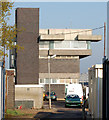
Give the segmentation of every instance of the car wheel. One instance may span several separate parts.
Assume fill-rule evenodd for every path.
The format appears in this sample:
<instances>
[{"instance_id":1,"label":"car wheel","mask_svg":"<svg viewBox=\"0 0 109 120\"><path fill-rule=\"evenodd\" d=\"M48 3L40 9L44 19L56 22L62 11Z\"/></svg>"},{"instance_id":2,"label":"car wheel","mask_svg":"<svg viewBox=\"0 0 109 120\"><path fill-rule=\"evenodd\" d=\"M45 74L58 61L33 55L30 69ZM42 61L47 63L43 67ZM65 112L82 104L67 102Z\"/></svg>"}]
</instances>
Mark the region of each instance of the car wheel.
<instances>
[{"instance_id":1,"label":"car wheel","mask_svg":"<svg viewBox=\"0 0 109 120\"><path fill-rule=\"evenodd\" d=\"M81 103L80 108L82 108L82 104Z\"/></svg>"},{"instance_id":2,"label":"car wheel","mask_svg":"<svg viewBox=\"0 0 109 120\"><path fill-rule=\"evenodd\" d=\"M66 103L65 106L67 109Z\"/></svg>"},{"instance_id":3,"label":"car wheel","mask_svg":"<svg viewBox=\"0 0 109 120\"><path fill-rule=\"evenodd\" d=\"M54 100L57 101L57 99Z\"/></svg>"}]
</instances>

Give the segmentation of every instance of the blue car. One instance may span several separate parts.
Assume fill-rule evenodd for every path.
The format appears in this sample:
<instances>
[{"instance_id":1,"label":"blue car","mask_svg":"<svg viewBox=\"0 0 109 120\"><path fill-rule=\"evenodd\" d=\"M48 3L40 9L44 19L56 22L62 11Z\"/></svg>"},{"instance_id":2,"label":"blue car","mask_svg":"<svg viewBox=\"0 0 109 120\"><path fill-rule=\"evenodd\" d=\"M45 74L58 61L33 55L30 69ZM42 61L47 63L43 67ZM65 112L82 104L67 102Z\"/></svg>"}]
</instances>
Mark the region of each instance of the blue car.
<instances>
[{"instance_id":1,"label":"blue car","mask_svg":"<svg viewBox=\"0 0 109 120\"><path fill-rule=\"evenodd\" d=\"M65 107L75 106L79 106L82 107L82 102L80 97L79 99L79 96L75 94L70 94L72 95L67 95L65 99Z\"/></svg>"},{"instance_id":2,"label":"blue car","mask_svg":"<svg viewBox=\"0 0 109 120\"><path fill-rule=\"evenodd\" d=\"M55 92L51 92L51 95L50 93L51 100L55 100L56 101L57 100L57 96ZM48 91L45 95L45 99L43 100L49 100L49 93Z\"/></svg>"}]
</instances>

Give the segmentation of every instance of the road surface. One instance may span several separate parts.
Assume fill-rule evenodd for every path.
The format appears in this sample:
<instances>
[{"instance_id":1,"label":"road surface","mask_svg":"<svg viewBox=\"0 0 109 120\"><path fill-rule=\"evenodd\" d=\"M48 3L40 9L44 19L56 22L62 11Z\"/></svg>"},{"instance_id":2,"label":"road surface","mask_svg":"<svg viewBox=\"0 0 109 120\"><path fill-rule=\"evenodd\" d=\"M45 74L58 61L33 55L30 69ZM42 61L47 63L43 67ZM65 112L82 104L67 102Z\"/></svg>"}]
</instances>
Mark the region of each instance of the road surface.
<instances>
[{"instance_id":1,"label":"road surface","mask_svg":"<svg viewBox=\"0 0 109 120\"><path fill-rule=\"evenodd\" d=\"M78 119L78 120L83 118L83 115L82 108L77 107L73 107L65 108L65 101L52 101L52 102L51 106L52 104L51 111L49 111L49 106L48 101L44 101L44 106L43 106L46 111L45 112L41 112L37 113L35 117L33 118L41 118L38 120L68 120L72 119L70 120L74 119Z\"/></svg>"}]
</instances>

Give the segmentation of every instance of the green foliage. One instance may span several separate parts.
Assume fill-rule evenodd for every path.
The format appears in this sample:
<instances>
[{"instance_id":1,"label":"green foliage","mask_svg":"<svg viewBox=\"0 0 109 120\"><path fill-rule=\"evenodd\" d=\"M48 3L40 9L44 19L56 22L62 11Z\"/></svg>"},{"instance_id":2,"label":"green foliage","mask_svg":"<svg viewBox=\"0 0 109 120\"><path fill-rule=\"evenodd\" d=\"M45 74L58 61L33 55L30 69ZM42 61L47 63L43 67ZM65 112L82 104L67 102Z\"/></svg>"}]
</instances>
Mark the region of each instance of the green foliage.
<instances>
[{"instance_id":1,"label":"green foliage","mask_svg":"<svg viewBox=\"0 0 109 120\"><path fill-rule=\"evenodd\" d=\"M14 117L15 116L28 116L29 117L34 115L30 113L23 113L22 111L18 110L7 109L5 116L5 118L9 118L10 119Z\"/></svg>"},{"instance_id":2,"label":"green foliage","mask_svg":"<svg viewBox=\"0 0 109 120\"><path fill-rule=\"evenodd\" d=\"M13 8L13 4L15 3L12 2L0 2L0 14L1 12L0 19L0 47L1 45L0 50L0 56L3 56L4 54L4 49L2 48L6 48L6 50L8 50L16 48L17 52L19 49L23 49L24 48L15 44L13 44L15 41L16 36L18 29L17 31L16 25L10 26L12 25L8 25L8 21L10 17L11 13L11 9Z\"/></svg>"},{"instance_id":3,"label":"green foliage","mask_svg":"<svg viewBox=\"0 0 109 120\"><path fill-rule=\"evenodd\" d=\"M6 113L6 114L16 116L20 115L24 115L25 114L18 111L9 109L8 109Z\"/></svg>"}]
</instances>

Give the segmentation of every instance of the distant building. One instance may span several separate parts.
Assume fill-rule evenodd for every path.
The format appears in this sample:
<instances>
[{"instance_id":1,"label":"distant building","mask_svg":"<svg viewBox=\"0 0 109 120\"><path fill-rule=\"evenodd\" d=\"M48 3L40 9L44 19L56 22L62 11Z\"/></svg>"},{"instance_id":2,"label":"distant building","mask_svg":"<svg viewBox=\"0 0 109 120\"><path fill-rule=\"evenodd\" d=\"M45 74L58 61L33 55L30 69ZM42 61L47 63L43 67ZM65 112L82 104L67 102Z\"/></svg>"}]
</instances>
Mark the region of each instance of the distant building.
<instances>
[{"instance_id":1,"label":"distant building","mask_svg":"<svg viewBox=\"0 0 109 120\"><path fill-rule=\"evenodd\" d=\"M80 74L79 83L85 86L88 86L88 81L89 83L88 77L88 73L82 73Z\"/></svg>"},{"instance_id":2,"label":"distant building","mask_svg":"<svg viewBox=\"0 0 109 120\"><path fill-rule=\"evenodd\" d=\"M91 55L92 53L91 46L91 42L96 42L101 40L102 39L101 35L92 35L92 30L90 29L39 29L39 9L35 8L18 8L16 11L16 21L17 27L19 30L22 26L26 29L22 32L18 32L17 37L17 44L21 46L24 46L24 50L19 50L17 54L15 50L10 51L10 68L15 68L16 70L16 84L40 84L47 85L49 82L53 85L55 85L55 90L57 85L61 84L64 85L72 83L79 83L80 71L80 59ZM48 56L53 57L51 56L56 55L56 57L50 59L50 72L49 74L48 67ZM49 80L50 77L50 81Z\"/></svg>"},{"instance_id":3,"label":"distant building","mask_svg":"<svg viewBox=\"0 0 109 120\"><path fill-rule=\"evenodd\" d=\"M80 59L91 55L92 53L91 48L91 44L89 43L101 40L101 36L92 35L92 30L90 29L40 29L39 32L40 37L39 46L39 84L45 84L49 83L49 79L48 78L50 77L52 85L53 84L59 84L63 83L64 84L75 83L79 83L80 71ZM50 60L50 76L48 73L48 52L50 56L56 55L56 57L51 59Z\"/></svg>"}]
</instances>

